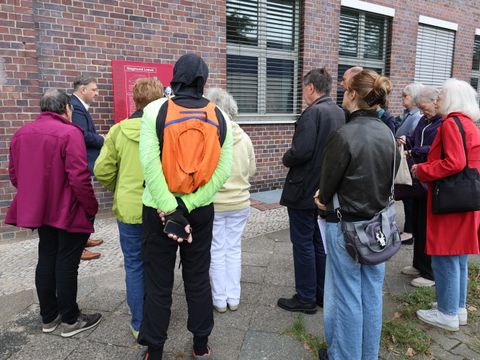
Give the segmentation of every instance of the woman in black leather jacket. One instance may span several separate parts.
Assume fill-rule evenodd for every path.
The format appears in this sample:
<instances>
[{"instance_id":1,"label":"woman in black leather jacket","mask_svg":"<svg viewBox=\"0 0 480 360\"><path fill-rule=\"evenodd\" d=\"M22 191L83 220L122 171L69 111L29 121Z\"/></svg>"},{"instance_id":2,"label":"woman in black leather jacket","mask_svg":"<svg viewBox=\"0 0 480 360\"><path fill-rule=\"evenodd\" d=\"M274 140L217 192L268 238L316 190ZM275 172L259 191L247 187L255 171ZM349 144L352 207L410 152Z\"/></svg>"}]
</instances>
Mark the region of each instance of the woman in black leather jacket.
<instances>
[{"instance_id":1,"label":"woman in black leather jacket","mask_svg":"<svg viewBox=\"0 0 480 360\"><path fill-rule=\"evenodd\" d=\"M387 206L390 197L394 173L394 156L397 156L396 168L401 160L391 131L378 117L376 113L377 105L384 104L391 85L389 79L369 70L364 70L349 79L343 102L343 106L351 112L351 121L331 134L325 147L322 165L322 174L317 204L321 208L328 203L330 209L333 195L338 193L343 219L348 221L367 220ZM382 322L382 293L385 265L361 265L352 258L345 249L345 241L341 227L335 214L331 213L327 218L326 234L327 254L324 306L324 326L328 349L328 358L338 360L371 360L378 359Z\"/></svg>"}]
</instances>

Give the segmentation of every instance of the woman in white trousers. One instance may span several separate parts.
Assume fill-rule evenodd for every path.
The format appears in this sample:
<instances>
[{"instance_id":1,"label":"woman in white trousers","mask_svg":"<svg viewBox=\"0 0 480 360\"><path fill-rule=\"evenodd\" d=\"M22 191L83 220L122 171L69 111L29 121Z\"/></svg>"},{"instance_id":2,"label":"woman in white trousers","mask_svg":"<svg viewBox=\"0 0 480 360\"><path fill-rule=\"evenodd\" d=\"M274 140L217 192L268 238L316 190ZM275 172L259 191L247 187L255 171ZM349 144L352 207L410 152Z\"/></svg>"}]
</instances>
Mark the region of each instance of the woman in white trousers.
<instances>
[{"instance_id":1,"label":"woman in white trousers","mask_svg":"<svg viewBox=\"0 0 480 360\"><path fill-rule=\"evenodd\" d=\"M223 313L227 311L227 307L232 311L237 310L240 302L241 288L240 284L241 274L241 239L250 211L250 186L249 179L254 175L256 170L255 157L252 142L246 133L233 121L238 113L238 107L233 97L223 90L218 88L213 88L208 91L206 96L219 107L224 110L232 121L231 125L233 132L233 162L230 177L217 194L214 200L215 215L214 219L211 252L210 279L212 291L213 305L218 312Z\"/></svg>"}]
</instances>

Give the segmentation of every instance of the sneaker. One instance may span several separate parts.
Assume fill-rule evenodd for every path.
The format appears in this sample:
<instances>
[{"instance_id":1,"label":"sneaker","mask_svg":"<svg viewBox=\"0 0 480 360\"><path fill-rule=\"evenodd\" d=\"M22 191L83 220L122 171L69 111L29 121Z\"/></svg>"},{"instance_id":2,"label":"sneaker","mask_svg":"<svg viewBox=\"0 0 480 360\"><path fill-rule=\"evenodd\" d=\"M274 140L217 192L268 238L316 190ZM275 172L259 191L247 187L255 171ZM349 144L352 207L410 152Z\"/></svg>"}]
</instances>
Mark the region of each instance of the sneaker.
<instances>
[{"instance_id":1,"label":"sneaker","mask_svg":"<svg viewBox=\"0 0 480 360\"><path fill-rule=\"evenodd\" d=\"M200 355L195 354L195 352L192 348L192 358L196 360L207 360L211 358L212 352L211 348L207 344L207 350L208 350L206 354Z\"/></svg>"},{"instance_id":2,"label":"sneaker","mask_svg":"<svg viewBox=\"0 0 480 360\"><path fill-rule=\"evenodd\" d=\"M54 331L58 326L61 322L61 316L59 313L56 318L52 321L48 323L45 324L44 322L42 325L42 331L45 333L50 333Z\"/></svg>"},{"instance_id":3,"label":"sneaker","mask_svg":"<svg viewBox=\"0 0 480 360\"><path fill-rule=\"evenodd\" d=\"M415 267L411 266L405 266L401 271L402 274L407 275L416 276L420 275L420 272Z\"/></svg>"},{"instance_id":4,"label":"sneaker","mask_svg":"<svg viewBox=\"0 0 480 360\"><path fill-rule=\"evenodd\" d=\"M80 313L76 322L72 324L62 323L63 328L64 328L61 334L62 337L70 337L75 335L86 330L93 328L98 325L102 317L101 313L87 314Z\"/></svg>"},{"instance_id":5,"label":"sneaker","mask_svg":"<svg viewBox=\"0 0 480 360\"><path fill-rule=\"evenodd\" d=\"M233 304L235 305L229 304L227 305L230 311L237 311L239 307L239 304Z\"/></svg>"},{"instance_id":6,"label":"sneaker","mask_svg":"<svg viewBox=\"0 0 480 360\"><path fill-rule=\"evenodd\" d=\"M135 357L135 360L147 360L149 359L148 348L149 347L145 346L138 351Z\"/></svg>"},{"instance_id":7,"label":"sneaker","mask_svg":"<svg viewBox=\"0 0 480 360\"><path fill-rule=\"evenodd\" d=\"M227 310L227 306L223 307L221 307L213 305L213 308L219 313L225 313Z\"/></svg>"},{"instance_id":8,"label":"sneaker","mask_svg":"<svg viewBox=\"0 0 480 360\"><path fill-rule=\"evenodd\" d=\"M413 237L412 233L402 232L400 235L400 239L402 243L413 243Z\"/></svg>"},{"instance_id":9,"label":"sneaker","mask_svg":"<svg viewBox=\"0 0 480 360\"><path fill-rule=\"evenodd\" d=\"M422 277L418 277L418 278L413 279L410 283L412 286L421 288L424 287L431 287L435 286L435 281L427 279Z\"/></svg>"},{"instance_id":10,"label":"sneaker","mask_svg":"<svg viewBox=\"0 0 480 360\"><path fill-rule=\"evenodd\" d=\"M459 325L462 326L467 325L468 315L467 309L464 306L463 308L459 308L457 313L459 320ZM433 302L432 305L432 309L438 309L438 304L437 302Z\"/></svg>"},{"instance_id":11,"label":"sneaker","mask_svg":"<svg viewBox=\"0 0 480 360\"><path fill-rule=\"evenodd\" d=\"M139 331L135 330L131 324L130 326L130 330L132 334L136 341L138 339Z\"/></svg>"},{"instance_id":12,"label":"sneaker","mask_svg":"<svg viewBox=\"0 0 480 360\"><path fill-rule=\"evenodd\" d=\"M328 360L328 353L327 349L319 349L318 353L319 355L319 360Z\"/></svg>"},{"instance_id":13,"label":"sneaker","mask_svg":"<svg viewBox=\"0 0 480 360\"><path fill-rule=\"evenodd\" d=\"M437 309L431 309L429 310L418 310L416 313L418 318L428 324L445 329L451 331L459 331L459 318L456 314L452 316L444 314Z\"/></svg>"},{"instance_id":14,"label":"sneaker","mask_svg":"<svg viewBox=\"0 0 480 360\"><path fill-rule=\"evenodd\" d=\"M315 314L317 310L317 303L307 303L302 301L298 299L297 295L295 295L291 298L280 298L277 303L279 307L285 310L293 312L301 312L307 314Z\"/></svg>"}]
</instances>

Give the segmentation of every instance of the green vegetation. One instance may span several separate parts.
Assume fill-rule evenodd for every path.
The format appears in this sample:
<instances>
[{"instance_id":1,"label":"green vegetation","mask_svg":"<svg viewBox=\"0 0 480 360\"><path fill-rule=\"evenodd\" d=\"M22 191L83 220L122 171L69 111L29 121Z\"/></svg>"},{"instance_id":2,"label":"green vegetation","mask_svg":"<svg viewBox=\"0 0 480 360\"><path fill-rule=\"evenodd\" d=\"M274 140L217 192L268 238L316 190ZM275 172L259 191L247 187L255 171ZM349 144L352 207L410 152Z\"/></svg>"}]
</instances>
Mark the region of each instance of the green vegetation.
<instances>
[{"instance_id":1,"label":"green vegetation","mask_svg":"<svg viewBox=\"0 0 480 360\"><path fill-rule=\"evenodd\" d=\"M291 327L285 330L281 335L288 335L294 337L298 341L304 344L305 348L313 353L315 358L318 358L318 353L319 349L326 348L326 343L319 337L312 334L308 332L305 325L304 320L302 315L297 315Z\"/></svg>"}]
</instances>

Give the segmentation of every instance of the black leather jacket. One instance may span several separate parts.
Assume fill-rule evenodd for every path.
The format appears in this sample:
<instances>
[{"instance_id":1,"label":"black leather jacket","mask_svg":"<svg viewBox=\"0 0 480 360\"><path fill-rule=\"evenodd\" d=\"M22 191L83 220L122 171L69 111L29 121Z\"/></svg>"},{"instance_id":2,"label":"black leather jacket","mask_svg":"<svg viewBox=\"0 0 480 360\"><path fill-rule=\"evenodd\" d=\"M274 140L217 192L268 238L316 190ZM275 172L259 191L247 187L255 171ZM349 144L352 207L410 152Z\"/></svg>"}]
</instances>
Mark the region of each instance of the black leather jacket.
<instances>
[{"instance_id":1,"label":"black leather jacket","mask_svg":"<svg viewBox=\"0 0 480 360\"><path fill-rule=\"evenodd\" d=\"M342 213L348 217L369 219L386 206L391 192L393 169L393 157L395 152L397 158L395 173L398 169L400 161L400 155L390 130L377 116L375 112L368 112L360 110L351 114L351 119L349 123L332 133L327 142L324 152L322 164L322 176L320 180L320 196L322 203L328 204L328 209L332 208L332 201L334 193L338 194Z\"/></svg>"}]
</instances>

